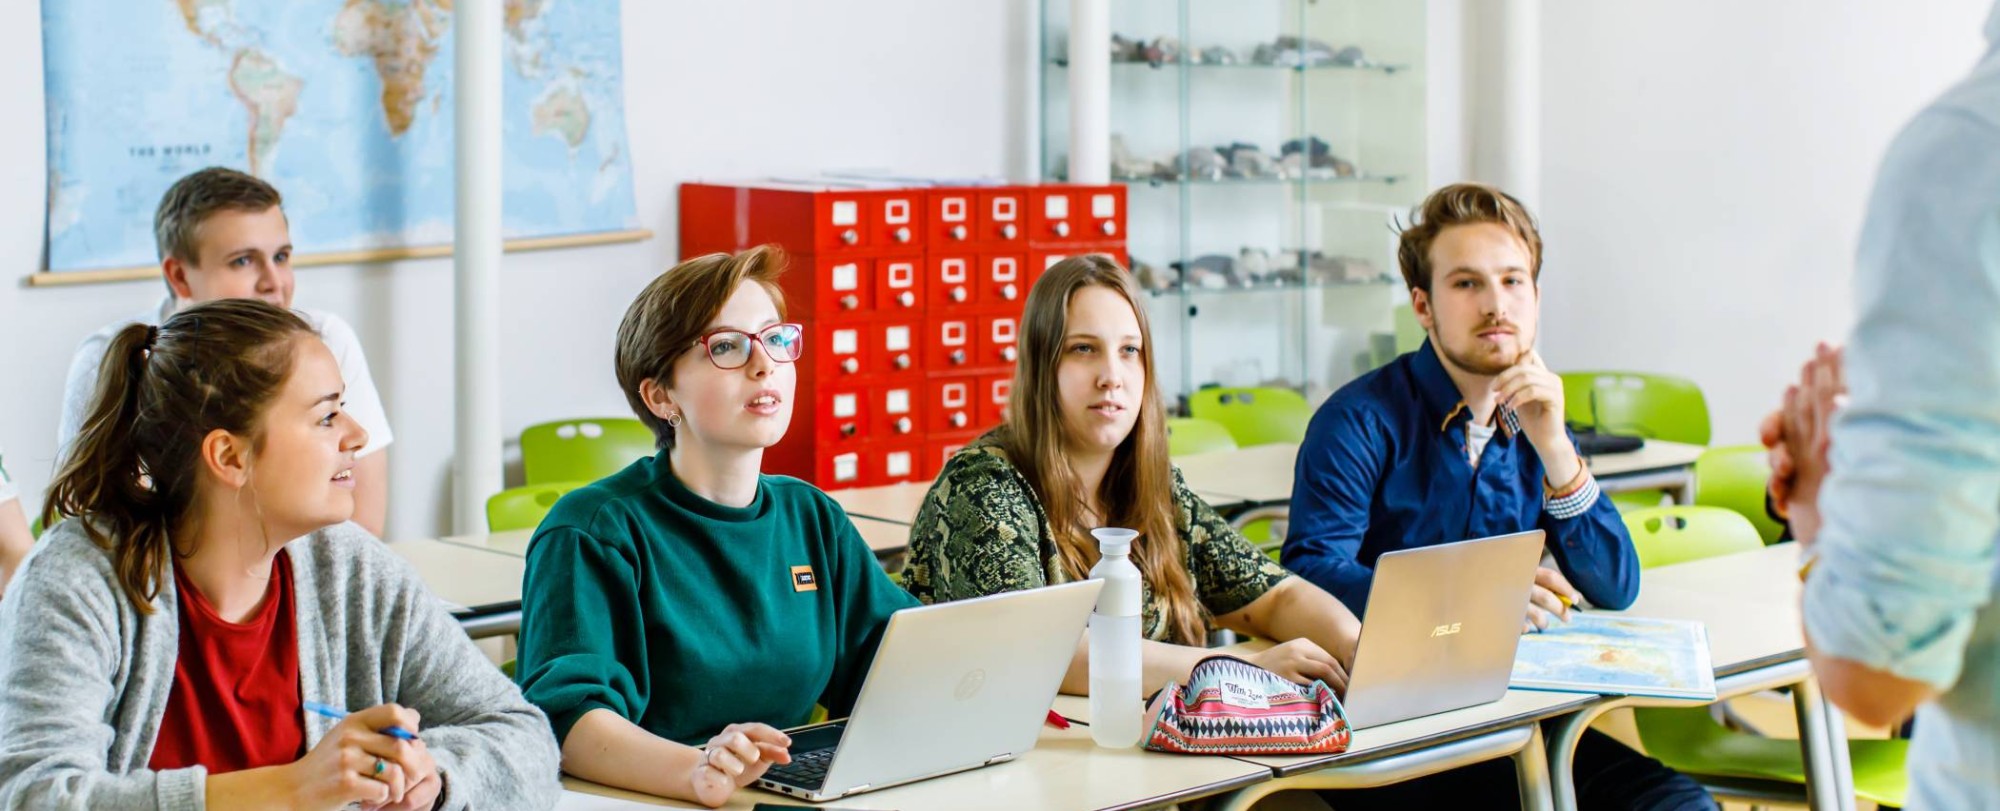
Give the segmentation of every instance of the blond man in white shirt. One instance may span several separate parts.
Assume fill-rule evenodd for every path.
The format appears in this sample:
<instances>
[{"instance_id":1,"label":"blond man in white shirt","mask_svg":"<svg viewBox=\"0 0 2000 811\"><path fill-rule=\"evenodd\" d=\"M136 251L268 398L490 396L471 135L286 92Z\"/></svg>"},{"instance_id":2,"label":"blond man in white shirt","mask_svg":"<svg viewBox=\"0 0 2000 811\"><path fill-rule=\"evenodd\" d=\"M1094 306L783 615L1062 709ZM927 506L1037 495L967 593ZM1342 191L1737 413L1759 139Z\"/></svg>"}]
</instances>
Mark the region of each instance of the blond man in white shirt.
<instances>
[{"instance_id":1,"label":"blond man in white shirt","mask_svg":"<svg viewBox=\"0 0 2000 811\"><path fill-rule=\"evenodd\" d=\"M105 350L113 334L130 322L157 326L182 307L201 302L231 298L253 298L291 309L294 290L289 227L278 191L258 178L229 169L210 166L180 179L164 194L153 222L163 274L170 293L158 307L107 327L86 338L77 349L68 374L58 437L59 460L65 458L89 411ZM346 402L341 405L367 432L370 443L361 451L354 472L356 509L352 519L380 538L385 526L388 485L387 449L394 439L357 336L346 322L331 314L294 308L333 352L346 386Z\"/></svg>"}]
</instances>

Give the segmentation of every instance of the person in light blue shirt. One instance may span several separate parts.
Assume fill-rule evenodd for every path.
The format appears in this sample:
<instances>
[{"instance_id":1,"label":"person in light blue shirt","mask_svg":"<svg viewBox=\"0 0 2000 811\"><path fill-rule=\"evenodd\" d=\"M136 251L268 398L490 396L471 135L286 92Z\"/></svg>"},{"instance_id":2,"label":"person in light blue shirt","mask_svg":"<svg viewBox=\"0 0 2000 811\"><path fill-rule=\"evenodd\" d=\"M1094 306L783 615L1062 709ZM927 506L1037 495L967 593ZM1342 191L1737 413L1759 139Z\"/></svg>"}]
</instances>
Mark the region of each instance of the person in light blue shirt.
<instances>
[{"instance_id":1,"label":"person in light blue shirt","mask_svg":"<svg viewBox=\"0 0 2000 811\"><path fill-rule=\"evenodd\" d=\"M2000 560L2000 5L1985 27L1990 49L1971 74L1922 111L1895 139L1879 170L1857 252L1858 321L1844 354L1822 347L1764 432L1774 451L1774 496L1784 501L1804 551L1804 621L1813 668L1829 698L1865 724L1892 725L1915 713L1917 722L1908 761L1911 808L2000 808L2000 603L1994 600Z\"/></svg>"}]
</instances>

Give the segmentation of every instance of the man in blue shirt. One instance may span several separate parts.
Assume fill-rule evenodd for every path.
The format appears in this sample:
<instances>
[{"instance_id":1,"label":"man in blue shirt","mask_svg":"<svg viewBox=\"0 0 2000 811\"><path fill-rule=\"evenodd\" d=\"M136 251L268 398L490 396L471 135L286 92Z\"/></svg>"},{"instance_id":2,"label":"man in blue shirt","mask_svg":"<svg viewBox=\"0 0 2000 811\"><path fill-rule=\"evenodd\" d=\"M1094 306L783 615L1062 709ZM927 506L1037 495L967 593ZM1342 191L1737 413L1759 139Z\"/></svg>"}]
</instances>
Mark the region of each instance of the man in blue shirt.
<instances>
[{"instance_id":1,"label":"man in blue shirt","mask_svg":"<svg viewBox=\"0 0 2000 811\"><path fill-rule=\"evenodd\" d=\"M1638 596L1640 564L1621 519L1583 464L1564 423L1563 385L1534 352L1539 316L1540 237L1528 212L1514 199L1485 185L1461 184L1441 188L1424 201L1401 236L1398 258L1418 320L1429 336L1424 346L1342 387L1314 415L1298 455L1282 565L1339 597L1358 617L1365 611L1376 559L1385 552L1536 529L1545 530L1554 567L1539 567L1523 632L1566 618L1571 604L1585 601L1604 608L1624 608ZM1576 753L1579 803L1585 808L1715 808L1713 801L1696 783L1594 731L1580 740ZM1508 794L1514 775L1507 763L1496 761L1387 789L1386 806L1477 805Z\"/></svg>"}]
</instances>

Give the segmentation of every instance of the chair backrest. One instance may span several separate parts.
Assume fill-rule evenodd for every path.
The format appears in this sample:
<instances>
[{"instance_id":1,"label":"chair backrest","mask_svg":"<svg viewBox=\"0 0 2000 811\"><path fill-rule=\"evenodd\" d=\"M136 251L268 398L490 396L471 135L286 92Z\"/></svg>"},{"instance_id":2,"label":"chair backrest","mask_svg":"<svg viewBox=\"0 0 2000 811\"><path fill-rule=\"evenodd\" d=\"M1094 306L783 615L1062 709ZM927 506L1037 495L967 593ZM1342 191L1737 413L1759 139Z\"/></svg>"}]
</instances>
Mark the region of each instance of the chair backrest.
<instances>
[{"instance_id":1,"label":"chair backrest","mask_svg":"<svg viewBox=\"0 0 2000 811\"><path fill-rule=\"evenodd\" d=\"M542 423L524 428L520 440L526 484L594 481L618 472L639 458L650 457L656 453L655 436L642 422L631 418L585 418Z\"/></svg>"},{"instance_id":2,"label":"chair backrest","mask_svg":"<svg viewBox=\"0 0 2000 811\"><path fill-rule=\"evenodd\" d=\"M496 532L537 527L560 498L567 492L589 484L581 481L530 485L504 490L490 497L485 506L490 532Z\"/></svg>"},{"instance_id":3,"label":"chair backrest","mask_svg":"<svg viewBox=\"0 0 2000 811\"><path fill-rule=\"evenodd\" d=\"M1252 388L1212 388L1196 390L1189 397L1189 416L1217 422L1225 426L1238 445L1245 446L1283 442L1302 442L1313 411L1303 396L1290 389L1271 387Z\"/></svg>"},{"instance_id":4,"label":"chair backrest","mask_svg":"<svg viewBox=\"0 0 2000 811\"><path fill-rule=\"evenodd\" d=\"M1169 452L1172 457L1213 451L1234 449L1238 445L1225 425L1212 420L1196 418L1173 418L1168 420L1167 427L1169 434Z\"/></svg>"},{"instance_id":5,"label":"chair backrest","mask_svg":"<svg viewBox=\"0 0 2000 811\"><path fill-rule=\"evenodd\" d=\"M1764 543L1776 543L1784 528L1766 512L1766 493L1771 472L1766 449L1758 445L1742 445L1713 448L1703 453L1694 464L1696 504L1730 509L1744 516L1757 530Z\"/></svg>"},{"instance_id":6,"label":"chair backrest","mask_svg":"<svg viewBox=\"0 0 2000 811\"><path fill-rule=\"evenodd\" d=\"M1595 427L1608 433L1631 434L1656 439L1706 446L1711 436L1710 416L1705 398L1697 385L1686 379L1664 375L1614 371L1563 372L1566 419L1576 424Z\"/></svg>"},{"instance_id":7,"label":"chair backrest","mask_svg":"<svg viewBox=\"0 0 2000 811\"><path fill-rule=\"evenodd\" d=\"M1638 509L1622 515L1643 569L1763 548L1763 542L1749 521L1732 510L1716 507L1681 505Z\"/></svg>"}]
</instances>

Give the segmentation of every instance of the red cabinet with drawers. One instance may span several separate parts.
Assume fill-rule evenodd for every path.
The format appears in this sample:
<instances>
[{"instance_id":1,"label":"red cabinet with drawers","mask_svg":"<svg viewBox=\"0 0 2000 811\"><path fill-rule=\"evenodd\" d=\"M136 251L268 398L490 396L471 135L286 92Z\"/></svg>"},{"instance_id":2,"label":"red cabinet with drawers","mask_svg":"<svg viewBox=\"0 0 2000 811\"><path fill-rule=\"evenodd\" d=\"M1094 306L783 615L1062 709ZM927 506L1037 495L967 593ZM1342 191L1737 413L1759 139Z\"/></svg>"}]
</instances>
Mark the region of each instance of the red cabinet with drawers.
<instances>
[{"instance_id":1,"label":"red cabinet with drawers","mask_svg":"<svg viewBox=\"0 0 2000 811\"><path fill-rule=\"evenodd\" d=\"M798 476L826 489L931 480L949 455L1004 419L1017 359L1022 305L1044 264L1084 252L1109 252L1124 261L1125 188L1075 185L887 187L830 181L812 183L684 184L680 191L680 241L684 258L775 243L787 251L791 266L781 278L789 319L807 325L805 356L798 364L794 414L785 439L765 453L765 472Z\"/></svg>"}]
</instances>

